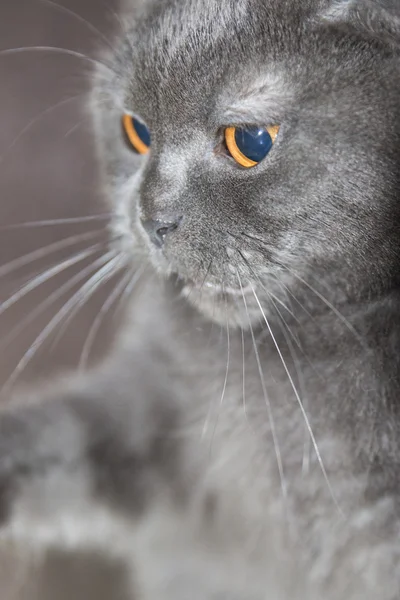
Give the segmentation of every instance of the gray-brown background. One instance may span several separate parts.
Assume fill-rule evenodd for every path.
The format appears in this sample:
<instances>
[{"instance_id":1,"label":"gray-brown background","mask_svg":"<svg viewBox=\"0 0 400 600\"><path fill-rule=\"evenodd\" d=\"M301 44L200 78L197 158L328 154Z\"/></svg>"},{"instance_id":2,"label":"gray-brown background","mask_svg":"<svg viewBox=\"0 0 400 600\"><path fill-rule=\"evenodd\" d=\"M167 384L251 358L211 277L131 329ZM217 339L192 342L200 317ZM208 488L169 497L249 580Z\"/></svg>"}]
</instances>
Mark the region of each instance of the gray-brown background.
<instances>
[{"instance_id":1,"label":"gray-brown background","mask_svg":"<svg viewBox=\"0 0 400 600\"><path fill-rule=\"evenodd\" d=\"M79 224L60 224L52 226L31 228L7 228L10 224L47 219L68 218L106 212L96 188L96 171L91 144L90 121L83 108L90 79L91 62L78 58L44 51L0 54L0 265L64 238L103 226L102 221ZM80 19L60 10L49 0L0 0L0 50L29 46L52 46L69 49L93 57L104 42L101 35L109 36L119 25L114 13L115 3L111 0L56 0L70 11L76 12ZM95 240L75 244L59 253L47 253L45 257L5 276L0 268L0 382L4 383L34 340L77 287L54 302L48 300L77 270L71 269L41 286L4 312L1 304L35 275L91 244ZM81 348L95 314L105 298L105 289L85 305L59 336L52 334L18 377L23 380L41 377L61 365L74 365L78 362ZM104 351L110 328L110 321L97 339L95 349Z\"/></svg>"},{"instance_id":2,"label":"gray-brown background","mask_svg":"<svg viewBox=\"0 0 400 600\"><path fill-rule=\"evenodd\" d=\"M10 54L0 52L0 385L4 384L36 338L78 286L53 302L48 301L77 270L70 269L33 292L7 310L4 304L10 296L39 273L76 253L91 242L77 243L59 253L48 253L41 259L5 275L2 265L59 240L102 226L102 222L83 224L60 224L46 227L26 228L10 228L10 224L47 219L71 218L105 212L96 188L96 171L91 144L89 120L82 109L90 79L90 63L70 56L41 51ZM46 563L41 577L32 579L23 564L10 562L11 554L0 551L0 597L5 600L60 600L73 598L77 600L89 598L123 600L123 574L117 565L104 564L93 556L75 556L68 560L54 552ZM59 10L47 0L0 0L0 50L28 46L55 46L70 49L94 57L103 39L80 20ZM59 337L52 335L38 351L20 375L19 380L37 379L66 366L73 366L78 363L83 343L95 316L112 286L113 282L84 306ZM119 25L113 13L113 0L62 0L63 6L75 12L106 36ZM109 320L97 339L96 348L98 353L106 350L111 331L115 328L115 320Z\"/></svg>"}]
</instances>

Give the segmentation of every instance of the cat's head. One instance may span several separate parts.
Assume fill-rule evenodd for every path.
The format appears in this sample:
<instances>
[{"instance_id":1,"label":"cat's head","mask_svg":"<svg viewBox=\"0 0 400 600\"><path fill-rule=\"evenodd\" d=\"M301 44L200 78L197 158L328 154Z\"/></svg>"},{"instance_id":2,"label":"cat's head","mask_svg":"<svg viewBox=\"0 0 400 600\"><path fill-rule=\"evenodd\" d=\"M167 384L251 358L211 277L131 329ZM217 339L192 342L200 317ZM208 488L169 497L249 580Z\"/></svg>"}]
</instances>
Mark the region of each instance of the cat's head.
<instances>
[{"instance_id":1,"label":"cat's head","mask_svg":"<svg viewBox=\"0 0 400 600\"><path fill-rule=\"evenodd\" d=\"M204 313L218 320L245 323L247 310L251 319L261 312L254 291L262 305L271 306L271 299L281 297L283 289L294 292L311 275L324 278L334 289L332 301L377 293L394 282L400 254L400 34L400 28L388 0L384 11L380 3L309 0L151 0L132 3L123 21L127 28L112 59L112 72L100 72L95 93L96 128L108 192L115 214L114 226L127 252L146 257L162 276L176 275L183 292Z\"/></svg>"}]
</instances>

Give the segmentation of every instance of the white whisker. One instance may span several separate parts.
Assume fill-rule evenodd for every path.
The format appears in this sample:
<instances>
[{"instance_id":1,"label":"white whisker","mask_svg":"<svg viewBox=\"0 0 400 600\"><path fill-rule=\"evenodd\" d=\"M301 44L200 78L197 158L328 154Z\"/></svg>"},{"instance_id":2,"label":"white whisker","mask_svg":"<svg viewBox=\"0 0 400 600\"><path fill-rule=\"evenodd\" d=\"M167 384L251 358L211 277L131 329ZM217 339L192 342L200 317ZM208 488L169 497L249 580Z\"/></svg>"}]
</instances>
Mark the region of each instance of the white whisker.
<instances>
[{"instance_id":1,"label":"white whisker","mask_svg":"<svg viewBox=\"0 0 400 600\"><path fill-rule=\"evenodd\" d=\"M304 406L283 356L266 316L263 308L252 285L251 287L255 298L274 344L285 371L298 403L307 427L308 432L311 438L316 455L322 472L328 487L329 491L337 509L342 517L344 516L334 493L321 456L318 445L315 438L308 416L304 408Z\"/></svg>"},{"instance_id":2,"label":"white whisker","mask_svg":"<svg viewBox=\"0 0 400 600\"><path fill-rule=\"evenodd\" d=\"M133 279L130 271L119 283L108 297L98 313L90 329L86 340L83 347L79 363L79 369L85 369L87 365L92 347L101 325L106 315L113 305L128 286L133 289L138 282L144 271L144 266L134 275Z\"/></svg>"},{"instance_id":3,"label":"white whisker","mask_svg":"<svg viewBox=\"0 0 400 600\"><path fill-rule=\"evenodd\" d=\"M320 299L339 319L356 338L363 347L365 343L359 334L351 324L337 308L322 294L317 290L310 284L287 266L282 264L282 266L304 285Z\"/></svg>"},{"instance_id":4,"label":"white whisker","mask_svg":"<svg viewBox=\"0 0 400 600\"><path fill-rule=\"evenodd\" d=\"M59 225L70 224L76 224L94 221L106 220L111 217L111 213L103 213L105 214L100 214L84 216L80 217L73 217L50 219L17 223L4 226L0 226L0 230L8 230L24 228L28 228L43 227Z\"/></svg>"},{"instance_id":5,"label":"white whisker","mask_svg":"<svg viewBox=\"0 0 400 600\"><path fill-rule=\"evenodd\" d=\"M237 271L237 275L239 284L241 291L250 329L256 359L261 381L261 386L267 410L274 446L274 447L280 479L282 493L285 503L287 499L287 486L283 468L283 463L278 440L272 408L266 387L263 371L254 333L246 299L243 289L243 287L238 269Z\"/></svg>"},{"instance_id":6,"label":"white whisker","mask_svg":"<svg viewBox=\"0 0 400 600\"><path fill-rule=\"evenodd\" d=\"M282 306L292 317L296 322L300 324L299 320L297 318L293 312L280 298L275 295L269 290L267 288L258 274L254 270L248 261L240 250L236 250L252 274L257 280L262 289L270 296L274 298L276 302Z\"/></svg>"},{"instance_id":7,"label":"white whisker","mask_svg":"<svg viewBox=\"0 0 400 600\"><path fill-rule=\"evenodd\" d=\"M0 304L0 315L1 315L12 306L29 293L65 270L97 252L102 246L100 243L78 253L70 258L48 269L31 279L28 283L24 285L7 300Z\"/></svg>"},{"instance_id":8,"label":"white whisker","mask_svg":"<svg viewBox=\"0 0 400 600\"><path fill-rule=\"evenodd\" d=\"M19 362L14 370L3 386L2 390L2 394L7 393L25 367L31 362L37 351L60 323L72 308L73 309L77 300L80 296L84 296L91 291L94 281L101 281L103 277L113 269L121 259L119 255L115 256L115 252L111 251L104 256L89 267L92 270L98 267L99 263L102 264L106 261L104 265L96 271L92 277L82 285L79 289L63 306L50 321L48 324L36 338ZM79 275L81 279L88 274L85 268Z\"/></svg>"},{"instance_id":9,"label":"white whisker","mask_svg":"<svg viewBox=\"0 0 400 600\"><path fill-rule=\"evenodd\" d=\"M262 286L269 296L275 300L275 302L281 306L298 324L301 324L299 320L291 309L277 296L270 291L264 286Z\"/></svg>"},{"instance_id":10,"label":"white whisker","mask_svg":"<svg viewBox=\"0 0 400 600\"><path fill-rule=\"evenodd\" d=\"M227 346L227 359L224 380L220 399L215 423L213 433L212 440L214 437L217 426L220 413L223 403L225 396L227 385L229 372L230 362L230 333L228 320L227 309L226 307L226 324ZM203 429L202 438L205 436L208 428L209 420L211 416L211 410L212 406L210 403L210 406ZM226 302L226 296L225 299Z\"/></svg>"},{"instance_id":11,"label":"white whisker","mask_svg":"<svg viewBox=\"0 0 400 600\"><path fill-rule=\"evenodd\" d=\"M306 410L306 393L303 375L301 369L299 360L298 360L296 352L291 340L293 340L296 345L302 352L305 357L304 353L298 340L287 323L282 314L276 305L272 297L269 298L269 299L278 316L278 325L279 325L288 347L291 355L296 373L299 382L300 394L305 408ZM306 435L303 450L303 457L302 472L304 476L309 473L310 465L311 438L305 425Z\"/></svg>"},{"instance_id":12,"label":"white whisker","mask_svg":"<svg viewBox=\"0 0 400 600\"><path fill-rule=\"evenodd\" d=\"M242 383L243 409L245 417L247 422L249 422L248 415L247 416L246 397L246 370L245 355L245 351L244 332L242 327L241 332L242 354Z\"/></svg>"},{"instance_id":13,"label":"white whisker","mask_svg":"<svg viewBox=\"0 0 400 600\"><path fill-rule=\"evenodd\" d=\"M0 341L0 349L11 342L31 323L39 316L65 293L67 292L84 279L95 269L103 264L108 258L102 256L96 261L80 271L46 298L36 309L32 311L9 332L7 336L3 337Z\"/></svg>"},{"instance_id":14,"label":"white whisker","mask_svg":"<svg viewBox=\"0 0 400 600\"><path fill-rule=\"evenodd\" d=\"M52 348L55 347L64 334L70 322L74 319L76 315L81 309L101 286L108 281L118 272L119 269L118 266L115 270L112 268L109 273L104 273L102 279L97 281L93 277L90 279L91 285L90 289L86 290L85 295L76 298L75 306L73 307L69 313L65 315L64 321L61 326L52 344ZM124 265L121 262L121 269Z\"/></svg>"},{"instance_id":15,"label":"white whisker","mask_svg":"<svg viewBox=\"0 0 400 600\"><path fill-rule=\"evenodd\" d=\"M281 327L281 329L284 334L286 339L290 339L286 337L286 331L290 337L294 342L299 349L302 350L299 340L293 332L291 328L288 324L285 318L284 318L275 301L275 297L270 294L267 290L266 291L270 301L276 312L279 318L278 322ZM282 322L284 326L282 329Z\"/></svg>"},{"instance_id":16,"label":"white whisker","mask_svg":"<svg viewBox=\"0 0 400 600\"><path fill-rule=\"evenodd\" d=\"M136 287L137 283L135 276L137 272L133 268L130 270L131 276L131 280L123 292L118 302L118 304L114 312L113 318L117 316L121 310L125 308L133 292ZM147 268L147 265L143 265L143 271L142 275L144 274Z\"/></svg>"},{"instance_id":17,"label":"white whisker","mask_svg":"<svg viewBox=\"0 0 400 600\"><path fill-rule=\"evenodd\" d=\"M51 0L39 0L44 4L46 4L65 14L73 17L77 21L85 25L89 31L93 33L106 43L110 49L114 51L114 48L110 40L98 29L94 25L77 13L70 9Z\"/></svg>"},{"instance_id":18,"label":"white whisker","mask_svg":"<svg viewBox=\"0 0 400 600\"><path fill-rule=\"evenodd\" d=\"M90 240L98 237L101 231L92 231L81 234L77 234L51 244L40 248L25 255L12 260L10 262L0 266L0 277L4 277L14 271L34 262L39 259L46 257L50 254L69 247L76 243Z\"/></svg>"},{"instance_id":19,"label":"white whisker","mask_svg":"<svg viewBox=\"0 0 400 600\"><path fill-rule=\"evenodd\" d=\"M2 162L12 149L23 136L38 122L48 114L59 108L80 98L82 98L87 94L81 93L58 102L42 111L30 120L26 126L20 131L11 143L0 155L0 161Z\"/></svg>"},{"instance_id":20,"label":"white whisker","mask_svg":"<svg viewBox=\"0 0 400 600\"><path fill-rule=\"evenodd\" d=\"M289 287L284 284L279 278L279 277L275 275L275 279L277 284L284 290L286 294L292 298L293 300L302 310L313 322L315 322L315 318L298 299L289 288Z\"/></svg>"},{"instance_id":21,"label":"white whisker","mask_svg":"<svg viewBox=\"0 0 400 600\"><path fill-rule=\"evenodd\" d=\"M111 8L107 2L102 2L102 4L117 24L120 30L122 37L125 37L127 33L127 29L125 24L120 16L116 11Z\"/></svg>"},{"instance_id":22,"label":"white whisker","mask_svg":"<svg viewBox=\"0 0 400 600\"><path fill-rule=\"evenodd\" d=\"M231 347L230 340L230 333L228 317L227 304L226 295L225 297L226 324L227 346L227 358L225 374L223 386L217 414L214 426L213 437L214 438L218 423L219 418L222 408L226 392L228 380L230 364Z\"/></svg>"},{"instance_id":23,"label":"white whisker","mask_svg":"<svg viewBox=\"0 0 400 600\"><path fill-rule=\"evenodd\" d=\"M69 49L49 46L25 46L27 47L7 48L0 51L0 56L19 54L26 52L46 52L74 57L87 62L105 71L110 75L114 75L115 74L111 67L100 61L90 57L82 53L75 51Z\"/></svg>"},{"instance_id":24,"label":"white whisker","mask_svg":"<svg viewBox=\"0 0 400 600\"><path fill-rule=\"evenodd\" d=\"M65 133L64 138L65 139L71 136L74 132L78 130L81 125L88 119L88 116L85 117L81 119Z\"/></svg>"}]
</instances>

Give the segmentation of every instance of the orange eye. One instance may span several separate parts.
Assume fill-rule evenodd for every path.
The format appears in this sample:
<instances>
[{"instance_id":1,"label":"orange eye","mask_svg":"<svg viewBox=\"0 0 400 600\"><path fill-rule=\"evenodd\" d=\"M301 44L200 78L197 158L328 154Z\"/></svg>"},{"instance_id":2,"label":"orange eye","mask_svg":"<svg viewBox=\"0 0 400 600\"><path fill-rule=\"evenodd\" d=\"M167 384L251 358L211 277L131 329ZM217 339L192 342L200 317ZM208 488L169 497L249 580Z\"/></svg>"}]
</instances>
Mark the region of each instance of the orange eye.
<instances>
[{"instance_id":1,"label":"orange eye","mask_svg":"<svg viewBox=\"0 0 400 600\"><path fill-rule=\"evenodd\" d=\"M141 121L126 113L122 118L124 130L134 150L139 154L143 155L148 153L150 149L151 141L150 133L147 127Z\"/></svg>"},{"instance_id":2,"label":"orange eye","mask_svg":"<svg viewBox=\"0 0 400 600\"><path fill-rule=\"evenodd\" d=\"M268 154L272 148L278 134L280 127L277 125L260 128L258 127L228 127L225 131L225 140L228 151L238 164L244 167L249 168L253 167L260 163Z\"/></svg>"}]
</instances>

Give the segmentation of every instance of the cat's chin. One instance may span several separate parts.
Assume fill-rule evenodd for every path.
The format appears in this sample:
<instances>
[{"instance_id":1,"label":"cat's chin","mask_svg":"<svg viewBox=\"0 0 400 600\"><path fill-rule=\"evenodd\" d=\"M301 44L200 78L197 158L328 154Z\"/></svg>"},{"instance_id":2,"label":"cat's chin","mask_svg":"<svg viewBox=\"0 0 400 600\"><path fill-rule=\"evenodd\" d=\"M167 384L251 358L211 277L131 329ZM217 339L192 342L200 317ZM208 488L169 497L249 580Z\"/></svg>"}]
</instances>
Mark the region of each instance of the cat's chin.
<instances>
[{"instance_id":1,"label":"cat's chin","mask_svg":"<svg viewBox=\"0 0 400 600\"><path fill-rule=\"evenodd\" d=\"M138 239L144 241L146 260L147 264L151 265L157 276L172 283L176 292L207 319L221 325L246 330L260 325L260 309L254 297L253 287L245 282L242 288L219 284L213 281L202 279L199 283L191 280L174 268L164 254L149 244L140 228Z\"/></svg>"},{"instance_id":2,"label":"cat's chin","mask_svg":"<svg viewBox=\"0 0 400 600\"><path fill-rule=\"evenodd\" d=\"M181 296L184 298L207 319L224 326L247 329L260 323L260 311L256 304L251 286L244 287L243 290L209 283L200 286L192 283L185 282L181 286Z\"/></svg>"}]
</instances>

